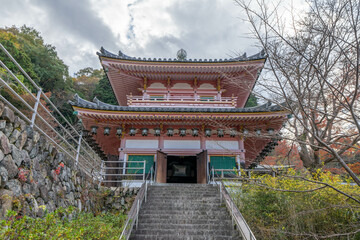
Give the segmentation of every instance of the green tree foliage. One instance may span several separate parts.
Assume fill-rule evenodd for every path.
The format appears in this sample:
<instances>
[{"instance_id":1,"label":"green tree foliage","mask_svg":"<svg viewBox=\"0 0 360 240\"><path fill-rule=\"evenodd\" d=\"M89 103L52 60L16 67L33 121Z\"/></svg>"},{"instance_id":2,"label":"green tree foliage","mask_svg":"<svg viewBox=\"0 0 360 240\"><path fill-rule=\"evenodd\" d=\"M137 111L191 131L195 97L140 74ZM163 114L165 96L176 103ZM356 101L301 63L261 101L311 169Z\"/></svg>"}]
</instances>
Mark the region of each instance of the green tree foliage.
<instances>
[{"instance_id":1,"label":"green tree foliage","mask_svg":"<svg viewBox=\"0 0 360 240\"><path fill-rule=\"evenodd\" d=\"M72 99L74 94L77 93L82 97L89 100L96 96L102 101L112 104L117 104L117 102L109 82L102 69L95 69L88 67L80 70L75 74L75 78L71 78L68 72L68 68L58 56L55 47L45 43L39 32L32 28L25 26L18 28L14 26L9 28L0 28L0 42L10 53L22 67L29 76L42 88L44 92L51 92L50 99L66 118L72 122L77 121L74 115L71 107L68 103L68 100ZM0 53L0 60L4 62L18 77L22 81L28 86L33 93L36 93L36 89L31 85L27 79L22 76L20 71L2 51ZM0 72L2 79L7 78L10 82L11 79L3 68ZM12 95L2 90L1 94L10 99ZM18 86L14 86L19 94L23 94L26 92L18 92ZM12 103L16 103L16 99L12 99ZM49 110L53 110L50 105Z\"/></svg>"},{"instance_id":2,"label":"green tree foliage","mask_svg":"<svg viewBox=\"0 0 360 240\"><path fill-rule=\"evenodd\" d=\"M68 73L68 68L64 63L57 55L55 47L45 43L39 32L34 29L24 25L20 28L13 27L0 29L0 41L14 57L29 75L42 87L44 92L52 92L61 91L67 88L67 85L71 85L71 80ZM20 73L12 62L2 54L0 57L5 60L5 64L9 66L10 69L18 73Z\"/></svg>"},{"instance_id":3,"label":"green tree foliage","mask_svg":"<svg viewBox=\"0 0 360 240\"><path fill-rule=\"evenodd\" d=\"M94 69L90 67L86 67L86 68L81 69L77 72L75 74L76 77L86 76L87 77L95 77L99 79L101 79L103 77L104 73L102 69Z\"/></svg>"},{"instance_id":4,"label":"green tree foliage","mask_svg":"<svg viewBox=\"0 0 360 240\"><path fill-rule=\"evenodd\" d=\"M25 25L19 28L14 26L9 28L0 28L0 42L9 52L21 66L30 77L42 88L44 92L51 92L50 98L55 105L62 113L66 117L72 121L76 120L72 114L72 110L70 106L67 102L74 94L73 81L68 72L68 67L58 56L54 46L46 44L38 31ZM35 92L35 88L31 85L27 79L20 75L20 71L2 51L0 54L0 60L4 62L15 74L19 75L19 79L25 83L31 91ZM12 97L2 89L2 94ZM14 98L12 102L17 102Z\"/></svg>"},{"instance_id":5,"label":"green tree foliage","mask_svg":"<svg viewBox=\"0 0 360 240\"><path fill-rule=\"evenodd\" d=\"M21 50L21 46L18 40L17 36L10 32L5 29L0 28L0 42L7 50L17 61L22 67L33 79L37 79L37 75L33 69L33 65L29 56ZM10 70L16 74L19 74L20 72L16 66L6 55L3 51L0 51L0 59ZM2 75L3 77L5 73L5 69L4 71ZM30 89L32 90L31 86ZM30 86L30 84L27 85Z\"/></svg>"},{"instance_id":6,"label":"green tree foliage","mask_svg":"<svg viewBox=\"0 0 360 240\"><path fill-rule=\"evenodd\" d=\"M86 67L88 68L81 69L74 75L77 76L73 79L74 85L74 89L82 98L87 99L89 100L94 98L94 92L100 80L105 77L105 75L102 69L94 69L90 67Z\"/></svg>"},{"instance_id":7,"label":"green tree foliage","mask_svg":"<svg viewBox=\"0 0 360 240\"><path fill-rule=\"evenodd\" d=\"M254 107L258 105L258 100L256 96L251 93L246 103L245 107Z\"/></svg>"},{"instance_id":8,"label":"green tree foliage","mask_svg":"<svg viewBox=\"0 0 360 240\"><path fill-rule=\"evenodd\" d=\"M107 103L116 105L118 104L114 93L109 81L106 75L103 76L103 77L96 86L94 93L94 97L95 95L99 100Z\"/></svg>"}]
</instances>

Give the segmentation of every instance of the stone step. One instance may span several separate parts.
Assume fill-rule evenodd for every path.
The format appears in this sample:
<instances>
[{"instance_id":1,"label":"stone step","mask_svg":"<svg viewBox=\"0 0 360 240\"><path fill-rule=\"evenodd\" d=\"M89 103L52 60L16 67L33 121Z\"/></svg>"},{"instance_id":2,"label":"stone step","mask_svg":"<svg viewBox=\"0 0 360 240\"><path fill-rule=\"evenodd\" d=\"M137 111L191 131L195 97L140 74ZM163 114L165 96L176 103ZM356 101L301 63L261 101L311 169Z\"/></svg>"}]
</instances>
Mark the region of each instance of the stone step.
<instances>
[{"instance_id":1,"label":"stone step","mask_svg":"<svg viewBox=\"0 0 360 240\"><path fill-rule=\"evenodd\" d=\"M221 216L207 215L184 215L179 215L167 214L153 215L155 214L140 213L139 216L139 221L148 220L148 219L161 220L167 219L172 220L170 219L182 221L191 220L201 220L203 219L214 220L218 219L220 221L231 220L230 216L229 216L226 214L222 214Z\"/></svg>"},{"instance_id":2,"label":"stone step","mask_svg":"<svg viewBox=\"0 0 360 240\"><path fill-rule=\"evenodd\" d=\"M181 188L181 191L186 192L194 191L203 192L209 192L213 191L215 192L219 192L219 188L215 187L216 188ZM166 188L148 187L148 191L156 191L163 192L170 191L176 192L174 191L179 191L179 188Z\"/></svg>"},{"instance_id":3,"label":"stone step","mask_svg":"<svg viewBox=\"0 0 360 240\"><path fill-rule=\"evenodd\" d=\"M217 188L201 189L191 188L193 189L188 188L190 189L172 189L154 188L148 188L148 191L151 192L182 192L186 193L195 192L203 193L212 192L219 192L219 189Z\"/></svg>"},{"instance_id":4,"label":"stone step","mask_svg":"<svg viewBox=\"0 0 360 240\"><path fill-rule=\"evenodd\" d=\"M195 211L199 211L203 212L207 210L212 211L218 211L222 210L220 209L221 207L217 205L211 206L210 205L206 206L191 206L191 205L176 207L178 206L168 206L156 205L152 206L148 205L149 206L143 206L141 209L145 211L145 210L149 210L166 211L166 210L174 212L175 211L179 212L180 213L183 211L190 211L188 212Z\"/></svg>"},{"instance_id":5,"label":"stone step","mask_svg":"<svg viewBox=\"0 0 360 240\"><path fill-rule=\"evenodd\" d=\"M184 210L180 209L182 210L164 209L165 210L159 209L142 209L140 212L144 214L164 215L182 215L180 214L188 215L203 215L210 216L219 214L222 215L228 215L228 213L222 209L204 209L197 210L199 209Z\"/></svg>"},{"instance_id":6,"label":"stone step","mask_svg":"<svg viewBox=\"0 0 360 240\"><path fill-rule=\"evenodd\" d=\"M198 240L239 239L239 233L235 230L232 224L231 218L224 204L220 202L219 190L218 187L209 185L187 184L168 184L159 186L149 186L147 196L147 202L142 204L139 215L139 222L137 230L133 230L133 233L130 239L145 239Z\"/></svg>"},{"instance_id":7,"label":"stone step","mask_svg":"<svg viewBox=\"0 0 360 240\"><path fill-rule=\"evenodd\" d=\"M183 190L196 189L203 191L208 190L217 189L220 187L216 186L209 185L205 186L199 186L201 185L195 186L197 185L185 187L177 186L160 186L148 185L148 189L158 189L171 190L175 190L179 189Z\"/></svg>"},{"instance_id":8,"label":"stone step","mask_svg":"<svg viewBox=\"0 0 360 240\"><path fill-rule=\"evenodd\" d=\"M147 196L157 196L159 195L163 197L170 197L173 195L178 196L182 196L186 197L191 196L197 196L197 197L201 196L210 197L215 196L219 197L220 195L220 193L218 192L209 192L205 193L187 192L158 192L148 191Z\"/></svg>"},{"instance_id":9,"label":"stone step","mask_svg":"<svg viewBox=\"0 0 360 240\"><path fill-rule=\"evenodd\" d=\"M151 206L157 206L176 207L185 207L189 206L200 207L210 207L214 206L219 207L223 207L225 208L224 204L220 203L220 201L185 201L187 200L181 201L169 201L161 202L155 201L151 199L146 202L143 202L142 206L144 207Z\"/></svg>"},{"instance_id":10,"label":"stone step","mask_svg":"<svg viewBox=\"0 0 360 240\"><path fill-rule=\"evenodd\" d=\"M171 199L175 200L177 199L184 200L182 199L204 200L210 199L212 200L219 199L220 201L220 196L218 193L214 194L194 194L196 193L188 194L174 194L176 193L170 194L161 194L149 193L145 196L147 196L147 198L161 199L168 200L166 199Z\"/></svg>"},{"instance_id":11,"label":"stone step","mask_svg":"<svg viewBox=\"0 0 360 240\"><path fill-rule=\"evenodd\" d=\"M197 200L204 200L202 199L208 200L206 199L213 200L218 199L220 198L219 194L214 194L202 196L198 195L180 195L172 194L174 195L158 194L147 194L147 198L161 199L166 200L170 199L174 200L178 199L183 200L190 200L188 199Z\"/></svg>"},{"instance_id":12,"label":"stone step","mask_svg":"<svg viewBox=\"0 0 360 240\"><path fill-rule=\"evenodd\" d=\"M180 210L189 211L196 210L203 211L207 209L210 210L221 210L222 206L217 204L212 204L214 205L209 204L201 206L202 205L194 205L189 204L180 206L166 205L146 205L141 207L141 209L148 210L163 210L182 211Z\"/></svg>"},{"instance_id":13,"label":"stone step","mask_svg":"<svg viewBox=\"0 0 360 240\"><path fill-rule=\"evenodd\" d=\"M166 198L156 197L149 197L148 195L146 203L150 202L153 203L157 202L158 203L163 203L165 204L175 202L183 202L206 203L220 203L220 201L219 197L215 197L199 198L195 198L177 197L171 197ZM144 202L145 204L145 201Z\"/></svg>"},{"instance_id":14,"label":"stone step","mask_svg":"<svg viewBox=\"0 0 360 240\"><path fill-rule=\"evenodd\" d=\"M172 186L160 186L148 185L148 189L155 189L172 190L179 190L177 189L185 190L196 189L200 191L203 191L215 189L219 189L219 187L210 185L206 186L199 186L201 185L195 186L182 187Z\"/></svg>"},{"instance_id":15,"label":"stone step","mask_svg":"<svg viewBox=\"0 0 360 240\"><path fill-rule=\"evenodd\" d=\"M231 223L233 222L229 219L223 219L220 221L217 219L195 219L191 218L187 219L169 219L165 218L159 219L145 218L140 218L139 221L139 223L154 224L191 224L195 225L202 224L211 224L224 225L224 226L233 224Z\"/></svg>"},{"instance_id":16,"label":"stone step","mask_svg":"<svg viewBox=\"0 0 360 240\"><path fill-rule=\"evenodd\" d=\"M152 187L165 188L172 188L170 187L179 188L186 188L190 187L201 188L205 188L214 187L214 185L204 184L189 184L183 183L179 184L169 183L163 184L155 183L150 185L148 185Z\"/></svg>"},{"instance_id":17,"label":"stone step","mask_svg":"<svg viewBox=\"0 0 360 240\"><path fill-rule=\"evenodd\" d=\"M168 200L170 199L154 198L148 199L150 198L148 198L146 202L144 200L143 205L144 206L145 206L149 204L168 205L175 205L173 206L180 204L186 204L190 203L195 205L196 204L213 204L224 205L224 202L220 202L220 200L218 199L195 199L174 199Z\"/></svg>"},{"instance_id":18,"label":"stone step","mask_svg":"<svg viewBox=\"0 0 360 240\"><path fill-rule=\"evenodd\" d=\"M233 236L239 235L238 234L235 230L231 231L227 230L213 230L193 229L195 230L189 229L148 229L144 230L139 228L133 233L137 234L146 235L165 235L182 236L186 235L193 236Z\"/></svg>"},{"instance_id":19,"label":"stone step","mask_svg":"<svg viewBox=\"0 0 360 240\"><path fill-rule=\"evenodd\" d=\"M194 194L196 193L188 194L169 194L161 194L149 193L148 192L147 197L155 198L170 199L187 199L200 200L208 198L215 198L219 199L220 198L219 194Z\"/></svg>"},{"instance_id":20,"label":"stone step","mask_svg":"<svg viewBox=\"0 0 360 240\"><path fill-rule=\"evenodd\" d=\"M242 239L237 236L191 236L185 235L181 236L165 235L160 235L162 236L156 235L147 235L137 234L130 237L131 240L237 240Z\"/></svg>"},{"instance_id":21,"label":"stone step","mask_svg":"<svg viewBox=\"0 0 360 240\"><path fill-rule=\"evenodd\" d=\"M175 192L181 190L179 191L186 192L196 191L201 192L219 192L219 188L186 188L180 188L182 189L176 188L148 188L148 191L165 192Z\"/></svg>"},{"instance_id":22,"label":"stone step","mask_svg":"<svg viewBox=\"0 0 360 240\"><path fill-rule=\"evenodd\" d=\"M139 223L138 228L144 230L181 230L210 230L214 230L230 231L234 230L231 224L225 224L227 225L214 223L212 224L171 224L151 223L146 223L139 221Z\"/></svg>"},{"instance_id":23,"label":"stone step","mask_svg":"<svg viewBox=\"0 0 360 240\"><path fill-rule=\"evenodd\" d=\"M142 211L139 215L139 217L141 220L141 221L149 219L160 220L167 219L172 220L170 219L179 220L184 220L182 221L189 220L199 220L203 219L214 220L218 219L219 221L230 220L231 220L230 216L227 216L229 215L224 213L222 214L217 215L219 216L213 215L206 215L186 214L179 215L171 214L157 214L142 213Z\"/></svg>"}]
</instances>

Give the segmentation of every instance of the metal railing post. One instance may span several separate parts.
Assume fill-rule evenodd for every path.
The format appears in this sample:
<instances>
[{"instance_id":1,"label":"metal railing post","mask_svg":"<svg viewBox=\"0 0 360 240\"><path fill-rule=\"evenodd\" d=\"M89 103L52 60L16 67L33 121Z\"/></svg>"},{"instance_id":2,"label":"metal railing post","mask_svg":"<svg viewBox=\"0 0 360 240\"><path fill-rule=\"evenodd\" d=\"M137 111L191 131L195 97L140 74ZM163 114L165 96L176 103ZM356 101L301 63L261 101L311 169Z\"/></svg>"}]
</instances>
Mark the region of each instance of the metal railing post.
<instances>
[{"instance_id":1,"label":"metal railing post","mask_svg":"<svg viewBox=\"0 0 360 240\"><path fill-rule=\"evenodd\" d=\"M219 186L220 196L220 203L222 203L222 185L220 182Z\"/></svg>"},{"instance_id":2,"label":"metal railing post","mask_svg":"<svg viewBox=\"0 0 360 240\"><path fill-rule=\"evenodd\" d=\"M147 179L145 182L145 203L147 200Z\"/></svg>"},{"instance_id":3,"label":"metal railing post","mask_svg":"<svg viewBox=\"0 0 360 240\"><path fill-rule=\"evenodd\" d=\"M76 161L76 167L78 164L79 158L81 146L82 136L83 136L83 132L81 130L78 142L78 144L76 158L75 163Z\"/></svg>"},{"instance_id":4,"label":"metal railing post","mask_svg":"<svg viewBox=\"0 0 360 240\"><path fill-rule=\"evenodd\" d=\"M104 161L102 161L101 164L100 170L100 174L99 187L101 186L103 175L103 169Z\"/></svg>"},{"instance_id":5,"label":"metal railing post","mask_svg":"<svg viewBox=\"0 0 360 240\"><path fill-rule=\"evenodd\" d=\"M138 227L138 222L139 212L140 202L139 204L140 200L141 199L138 199L137 204L136 219L136 230Z\"/></svg>"},{"instance_id":6,"label":"metal railing post","mask_svg":"<svg viewBox=\"0 0 360 240\"><path fill-rule=\"evenodd\" d=\"M144 160L143 167L143 181L145 181L145 171L146 163Z\"/></svg>"},{"instance_id":7,"label":"metal railing post","mask_svg":"<svg viewBox=\"0 0 360 240\"><path fill-rule=\"evenodd\" d=\"M40 88L37 93L36 101L34 107L32 116L31 121L30 127L33 128L34 126L37 114L37 112L40 100L42 90Z\"/></svg>"},{"instance_id":8,"label":"metal railing post","mask_svg":"<svg viewBox=\"0 0 360 240\"><path fill-rule=\"evenodd\" d=\"M214 185L214 180L215 182L214 177L214 168L212 166L212 180Z\"/></svg>"},{"instance_id":9,"label":"metal railing post","mask_svg":"<svg viewBox=\"0 0 360 240\"><path fill-rule=\"evenodd\" d=\"M234 225L234 205L232 202L231 207L232 222L233 227Z\"/></svg>"},{"instance_id":10,"label":"metal railing post","mask_svg":"<svg viewBox=\"0 0 360 240\"><path fill-rule=\"evenodd\" d=\"M153 182L153 167L151 167L150 172L151 176L150 180L150 184L154 183Z\"/></svg>"}]
</instances>

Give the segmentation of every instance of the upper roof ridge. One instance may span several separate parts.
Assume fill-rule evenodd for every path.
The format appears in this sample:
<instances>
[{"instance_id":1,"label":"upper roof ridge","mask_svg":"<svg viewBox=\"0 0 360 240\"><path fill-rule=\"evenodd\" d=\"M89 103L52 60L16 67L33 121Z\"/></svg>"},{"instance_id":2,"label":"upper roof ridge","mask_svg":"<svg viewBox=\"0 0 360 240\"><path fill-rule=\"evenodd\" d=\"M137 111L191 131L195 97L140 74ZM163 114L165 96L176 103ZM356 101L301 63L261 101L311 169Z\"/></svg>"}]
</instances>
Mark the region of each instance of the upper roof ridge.
<instances>
[{"instance_id":1,"label":"upper roof ridge","mask_svg":"<svg viewBox=\"0 0 360 240\"><path fill-rule=\"evenodd\" d=\"M153 58L154 59L148 58L149 59L137 57L139 58L129 56L125 54L121 51L119 51L118 55L115 54L108 51L102 47L101 46L100 51L101 52L97 52L98 57L106 57L118 59L129 60L139 61L160 62L213 62L232 62L245 61L263 59L267 58L266 54L263 48L259 53L247 57L247 54L245 53L242 55L234 58L226 59L194 59L172 58L167 58L169 59L163 58L157 58L159 59Z\"/></svg>"}]
</instances>

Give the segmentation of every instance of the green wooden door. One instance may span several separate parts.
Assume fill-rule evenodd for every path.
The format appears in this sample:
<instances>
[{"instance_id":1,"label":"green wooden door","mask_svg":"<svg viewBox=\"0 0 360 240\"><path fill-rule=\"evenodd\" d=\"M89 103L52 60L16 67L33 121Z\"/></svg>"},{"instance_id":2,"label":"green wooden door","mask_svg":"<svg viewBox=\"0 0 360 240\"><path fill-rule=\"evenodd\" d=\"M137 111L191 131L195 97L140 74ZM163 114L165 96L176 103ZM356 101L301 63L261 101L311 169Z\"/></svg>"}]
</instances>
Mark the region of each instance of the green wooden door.
<instances>
[{"instance_id":1,"label":"green wooden door","mask_svg":"<svg viewBox=\"0 0 360 240\"><path fill-rule=\"evenodd\" d=\"M218 169L229 169L234 170L235 167L237 170L236 163L236 157L234 156L210 156L210 169L214 168L215 170ZM236 172L232 171L224 171L224 174L233 174ZM216 176L217 175L219 175L222 173L219 171L215 171Z\"/></svg>"},{"instance_id":2,"label":"green wooden door","mask_svg":"<svg viewBox=\"0 0 360 240\"><path fill-rule=\"evenodd\" d=\"M150 170L153 165L154 161L154 155L128 155L128 167L130 168L132 167L137 168L141 168L143 167L143 163L137 163L139 162L130 163L133 161L146 161L145 166L145 172L146 174L151 171ZM127 173L136 174L141 174L143 173L143 169L129 169L128 168Z\"/></svg>"}]
</instances>

